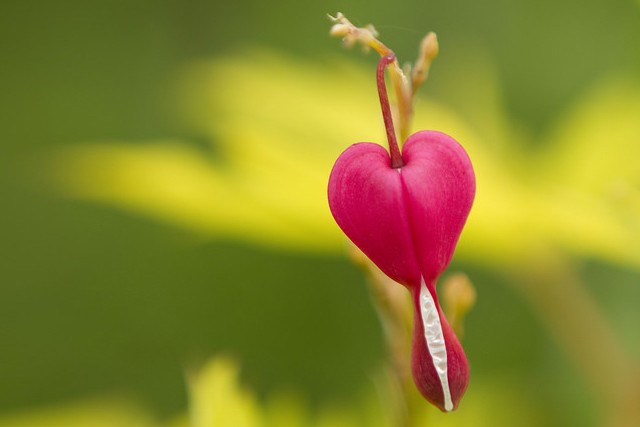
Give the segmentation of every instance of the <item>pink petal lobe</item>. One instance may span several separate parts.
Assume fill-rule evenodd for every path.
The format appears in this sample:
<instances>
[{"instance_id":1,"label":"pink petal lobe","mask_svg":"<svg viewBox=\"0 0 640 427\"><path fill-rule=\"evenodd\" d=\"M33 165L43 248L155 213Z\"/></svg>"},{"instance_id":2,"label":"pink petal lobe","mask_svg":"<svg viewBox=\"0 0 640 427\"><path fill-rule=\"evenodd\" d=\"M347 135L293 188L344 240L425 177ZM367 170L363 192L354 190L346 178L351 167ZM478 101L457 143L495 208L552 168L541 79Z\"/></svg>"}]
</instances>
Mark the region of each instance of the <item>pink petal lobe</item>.
<instances>
[{"instance_id":1,"label":"pink petal lobe","mask_svg":"<svg viewBox=\"0 0 640 427\"><path fill-rule=\"evenodd\" d=\"M422 131L412 135L403 146L403 159L405 164L402 168L403 189L409 212L410 225L422 274L426 283L432 283L439 277L449 264L459 237L472 205L475 194L475 180L472 165L464 149L451 136L435 131Z\"/></svg>"},{"instance_id":2,"label":"pink petal lobe","mask_svg":"<svg viewBox=\"0 0 640 427\"><path fill-rule=\"evenodd\" d=\"M340 155L331 172L328 188L329 205L336 222L353 243L369 257L383 272L394 280L407 286L419 284L421 275L417 258L414 251L408 216L408 210L405 205L400 174L397 169L391 168L389 154L381 146L371 143L359 143L351 146Z\"/></svg>"}]
</instances>

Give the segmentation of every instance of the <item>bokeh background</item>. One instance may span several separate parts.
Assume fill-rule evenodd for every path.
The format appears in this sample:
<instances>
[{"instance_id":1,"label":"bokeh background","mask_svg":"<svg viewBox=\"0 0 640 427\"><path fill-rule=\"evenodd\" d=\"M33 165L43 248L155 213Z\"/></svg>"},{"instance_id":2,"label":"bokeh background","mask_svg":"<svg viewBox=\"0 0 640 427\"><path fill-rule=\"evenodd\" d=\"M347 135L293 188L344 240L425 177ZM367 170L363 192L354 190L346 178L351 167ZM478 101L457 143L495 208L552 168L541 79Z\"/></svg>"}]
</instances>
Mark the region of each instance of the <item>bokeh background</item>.
<instances>
[{"instance_id":1,"label":"bokeh background","mask_svg":"<svg viewBox=\"0 0 640 427\"><path fill-rule=\"evenodd\" d=\"M479 171L478 202L451 268L468 274L478 291L478 304L467 318L464 344L472 367L468 414L452 425L635 425L631 407L640 405L640 390L625 383L640 371L640 2L631 0L415 1L386 2L210 1L26 1L2 0L0 12L0 425L29 425L28 416L44 409L111 396L123 397L160 423L187 411L186 369L215 355L228 354L242 366L240 378L261 399L280 391L296 395L312 413L322 407L351 407L385 361L384 339L362 272L349 261L343 239L326 210L322 186L331 165L326 161L357 140L383 140L374 84L375 55L346 50L328 36L328 13L343 12L359 26L372 22L402 61L413 61L420 38L429 30L438 33L442 50L421 93L415 128L439 127L466 143Z\"/></svg>"}]
</instances>

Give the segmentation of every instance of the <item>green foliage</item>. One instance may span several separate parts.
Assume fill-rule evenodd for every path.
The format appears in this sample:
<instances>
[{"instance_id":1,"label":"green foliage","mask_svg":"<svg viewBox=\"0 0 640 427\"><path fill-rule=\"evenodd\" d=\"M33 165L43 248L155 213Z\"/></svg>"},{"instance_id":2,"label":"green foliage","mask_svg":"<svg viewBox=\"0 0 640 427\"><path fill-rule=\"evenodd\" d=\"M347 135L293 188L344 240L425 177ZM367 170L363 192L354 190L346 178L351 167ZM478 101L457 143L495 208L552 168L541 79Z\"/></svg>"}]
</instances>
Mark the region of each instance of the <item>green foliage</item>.
<instances>
[{"instance_id":1,"label":"green foliage","mask_svg":"<svg viewBox=\"0 0 640 427\"><path fill-rule=\"evenodd\" d=\"M415 128L436 128L451 133L467 147L478 170L478 199L452 267L465 270L478 290L478 304L464 325L472 372L470 389L458 412L447 417L425 408L414 421L428 425L598 425L611 422L612 402L626 401L610 394L638 363L640 344L636 331L640 252L639 71L640 7L630 1L418 2L231 2L151 0L83 2L67 0L60 2L5 1L0 8L0 42L4 60L0 72L0 311L0 426L187 426L189 400L206 412L217 405L235 405L244 413L227 415L226 422L270 425L389 425L388 388L379 377L384 356L382 335L360 273L344 258L344 241L326 211L324 186L331 162L347 145L362 140L383 141L370 57L341 52L327 35L326 13L342 10L362 23L373 22L402 60L415 57L415 43L428 29L438 32L442 48L416 108ZM230 350L238 359L216 359L184 385L184 364ZM607 364L601 364L603 343L614 343ZM620 394L633 404L637 391L620 387ZM618 419L635 420L620 406Z\"/></svg>"}]
</instances>

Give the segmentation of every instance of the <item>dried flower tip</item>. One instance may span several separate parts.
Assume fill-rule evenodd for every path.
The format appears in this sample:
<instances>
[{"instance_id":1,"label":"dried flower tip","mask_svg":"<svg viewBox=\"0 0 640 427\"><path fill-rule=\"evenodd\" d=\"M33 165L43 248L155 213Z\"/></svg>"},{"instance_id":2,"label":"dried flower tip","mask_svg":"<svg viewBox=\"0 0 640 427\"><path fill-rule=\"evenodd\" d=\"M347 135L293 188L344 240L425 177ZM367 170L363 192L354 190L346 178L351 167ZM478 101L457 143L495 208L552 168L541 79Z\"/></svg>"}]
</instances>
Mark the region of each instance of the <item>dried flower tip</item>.
<instances>
[{"instance_id":1,"label":"dried flower tip","mask_svg":"<svg viewBox=\"0 0 640 427\"><path fill-rule=\"evenodd\" d=\"M335 17L328 15L330 20L335 23L330 32L331 36L344 36L353 31L365 31L371 34L371 36L375 38L379 35L377 31L371 23L362 28L357 27L353 24L340 12L338 12Z\"/></svg>"},{"instance_id":2,"label":"dried flower tip","mask_svg":"<svg viewBox=\"0 0 640 427\"><path fill-rule=\"evenodd\" d=\"M330 36L342 37L344 43L347 47L351 47L357 43L360 42L365 49L373 48L382 56L388 55L393 52L377 39L378 33L373 26L369 24L363 27L357 27L346 18L342 13L338 12L335 17L328 15L330 20L335 23L330 30Z\"/></svg>"},{"instance_id":3,"label":"dried flower tip","mask_svg":"<svg viewBox=\"0 0 640 427\"><path fill-rule=\"evenodd\" d=\"M337 23L332 26L330 30L330 35L336 37L343 37L348 35L351 28L347 25L339 23Z\"/></svg>"}]
</instances>

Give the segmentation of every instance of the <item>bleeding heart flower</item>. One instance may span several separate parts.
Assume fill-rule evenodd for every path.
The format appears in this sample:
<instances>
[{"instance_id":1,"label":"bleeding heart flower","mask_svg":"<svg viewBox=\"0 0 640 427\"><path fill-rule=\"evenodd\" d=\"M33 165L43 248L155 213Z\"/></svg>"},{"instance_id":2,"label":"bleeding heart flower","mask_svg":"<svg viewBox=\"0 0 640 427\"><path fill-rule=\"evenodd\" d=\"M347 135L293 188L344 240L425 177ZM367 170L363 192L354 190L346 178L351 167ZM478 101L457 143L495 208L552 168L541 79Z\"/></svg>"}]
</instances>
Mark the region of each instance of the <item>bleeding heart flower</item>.
<instances>
[{"instance_id":1,"label":"bleeding heart flower","mask_svg":"<svg viewBox=\"0 0 640 427\"><path fill-rule=\"evenodd\" d=\"M347 236L389 277L407 287L411 293L414 306L414 327L412 349L412 371L415 383L425 398L443 411L450 411L456 408L468 384L469 373L467 360L461 345L441 310L435 288L437 280L448 265L472 205L475 193L475 180L472 165L464 149L451 136L435 131L421 131L409 136L400 154L395 137L384 81L384 68L396 58L389 55L381 60L377 72L379 93L391 154L375 143L356 143L341 154L334 166L329 179L328 194L330 209L337 223Z\"/></svg>"}]
</instances>

